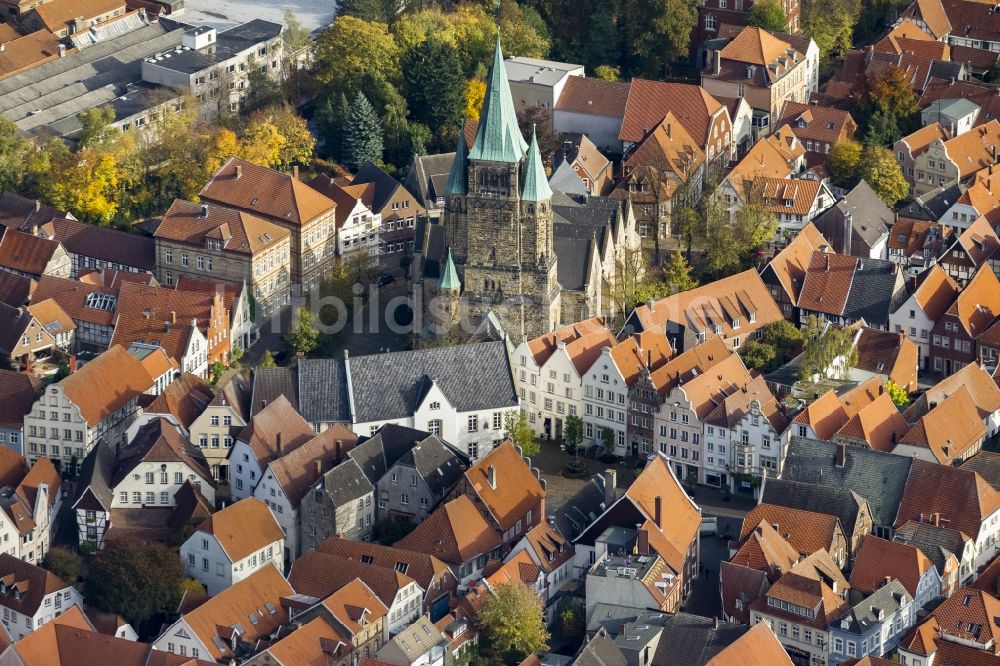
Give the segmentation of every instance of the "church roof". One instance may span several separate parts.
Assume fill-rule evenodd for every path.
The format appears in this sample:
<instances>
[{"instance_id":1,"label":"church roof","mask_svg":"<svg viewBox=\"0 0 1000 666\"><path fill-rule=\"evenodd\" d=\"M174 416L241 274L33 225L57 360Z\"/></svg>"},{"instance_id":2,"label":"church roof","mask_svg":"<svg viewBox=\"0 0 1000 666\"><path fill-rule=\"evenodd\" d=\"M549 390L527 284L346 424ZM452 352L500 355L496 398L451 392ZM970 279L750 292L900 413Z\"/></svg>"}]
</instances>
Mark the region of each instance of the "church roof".
<instances>
[{"instance_id":1,"label":"church roof","mask_svg":"<svg viewBox=\"0 0 1000 666\"><path fill-rule=\"evenodd\" d=\"M552 191L547 180L538 146L535 128L533 126L531 143L527 154L522 187L521 200L535 202L551 199Z\"/></svg>"},{"instance_id":2,"label":"church roof","mask_svg":"<svg viewBox=\"0 0 1000 666\"><path fill-rule=\"evenodd\" d=\"M466 169L467 163L467 151L466 142L461 131L458 136L456 151L454 155L445 189L445 194L461 195L465 195L467 191Z\"/></svg>"},{"instance_id":3,"label":"church roof","mask_svg":"<svg viewBox=\"0 0 1000 666\"><path fill-rule=\"evenodd\" d=\"M477 133L468 158L475 160L514 163L520 161L528 147L519 129L498 35L494 56L487 83L487 91L480 117Z\"/></svg>"},{"instance_id":4,"label":"church roof","mask_svg":"<svg viewBox=\"0 0 1000 666\"><path fill-rule=\"evenodd\" d=\"M447 256L445 269L439 283L439 290L451 289L460 290L461 284L453 260L450 247L447 252Z\"/></svg>"}]
</instances>

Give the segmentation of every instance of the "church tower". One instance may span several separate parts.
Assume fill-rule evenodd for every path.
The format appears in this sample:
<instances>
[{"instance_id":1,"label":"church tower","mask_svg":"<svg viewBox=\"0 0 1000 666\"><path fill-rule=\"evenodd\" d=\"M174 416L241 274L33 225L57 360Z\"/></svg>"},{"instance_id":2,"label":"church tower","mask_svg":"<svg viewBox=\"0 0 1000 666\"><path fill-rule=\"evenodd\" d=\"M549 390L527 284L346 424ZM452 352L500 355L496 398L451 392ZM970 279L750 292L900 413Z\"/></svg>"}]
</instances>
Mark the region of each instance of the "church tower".
<instances>
[{"instance_id":1,"label":"church tower","mask_svg":"<svg viewBox=\"0 0 1000 666\"><path fill-rule=\"evenodd\" d=\"M491 310L498 316L506 332L515 339L531 338L554 329L559 325L560 289L557 279L557 260L553 246L552 193L547 181L534 132L529 146L520 133L498 38L487 84L487 90L474 143L468 152L460 131L455 157L446 187L444 218L446 239L462 284L470 315L483 317Z\"/></svg>"}]
</instances>

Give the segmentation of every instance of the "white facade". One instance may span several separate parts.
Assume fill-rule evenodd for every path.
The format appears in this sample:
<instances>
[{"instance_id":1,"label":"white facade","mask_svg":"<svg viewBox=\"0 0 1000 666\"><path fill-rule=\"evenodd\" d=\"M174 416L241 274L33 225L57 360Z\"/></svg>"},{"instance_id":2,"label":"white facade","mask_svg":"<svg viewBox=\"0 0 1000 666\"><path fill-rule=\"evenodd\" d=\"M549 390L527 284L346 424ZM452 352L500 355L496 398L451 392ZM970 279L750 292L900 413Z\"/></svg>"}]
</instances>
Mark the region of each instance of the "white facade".
<instances>
[{"instance_id":1,"label":"white facade","mask_svg":"<svg viewBox=\"0 0 1000 666\"><path fill-rule=\"evenodd\" d=\"M379 241L381 226L381 213L374 212L358 199L345 222L337 231L337 243L338 255L342 257L355 252L363 251L372 256L377 256L379 252Z\"/></svg>"},{"instance_id":2,"label":"white facade","mask_svg":"<svg viewBox=\"0 0 1000 666\"><path fill-rule=\"evenodd\" d=\"M382 426L390 423L428 432L436 435L467 454L473 462L489 454L504 438L506 413L518 412L519 407L515 405L493 409L469 412L460 412L451 403L435 381L431 386L411 417L406 418L382 420L352 424L351 429L360 435L372 435Z\"/></svg>"},{"instance_id":3,"label":"white facade","mask_svg":"<svg viewBox=\"0 0 1000 666\"><path fill-rule=\"evenodd\" d=\"M583 377L583 397L584 445L602 444L602 430L609 427L614 433L615 455L626 456L626 429L629 387L625 383L624 376L618 368L611 354L611 348L606 347L602 350L602 354Z\"/></svg>"},{"instance_id":4,"label":"white facade","mask_svg":"<svg viewBox=\"0 0 1000 666\"><path fill-rule=\"evenodd\" d=\"M961 202L956 202L949 208L946 211L939 221L941 224L945 224L952 228L954 234L953 238L957 238L963 233L980 217L980 213L975 207L970 204Z\"/></svg>"},{"instance_id":5,"label":"white facade","mask_svg":"<svg viewBox=\"0 0 1000 666\"><path fill-rule=\"evenodd\" d=\"M386 622L390 636L397 634L421 616L425 591L414 580L398 589L389 609Z\"/></svg>"},{"instance_id":6,"label":"white facade","mask_svg":"<svg viewBox=\"0 0 1000 666\"><path fill-rule=\"evenodd\" d=\"M300 520L299 509L293 507L283 488L277 481L269 466L267 470L254 489L253 495L269 507L276 521L282 529L285 537L285 561L290 563L301 554L300 549Z\"/></svg>"},{"instance_id":7,"label":"white facade","mask_svg":"<svg viewBox=\"0 0 1000 666\"><path fill-rule=\"evenodd\" d=\"M19 640L51 621L74 605L83 610L83 599L79 592L71 586L45 594L36 612L30 616L17 611L13 607L2 606L2 622L7 632L14 641ZM0 584L0 593L7 593L6 586Z\"/></svg>"},{"instance_id":8,"label":"white facade","mask_svg":"<svg viewBox=\"0 0 1000 666\"><path fill-rule=\"evenodd\" d=\"M211 652L187 623L183 615L161 635L153 644L154 649L197 658L205 657L210 658Z\"/></svg>"},{"instance_id":9,"label":"white facade","mask_svg":"<svg viewBox=\"0 0 1000 666\"><path fill-rule=\"evenodd\" d=\"M889 327L891 331L905 333L909 339L919 347L919 368L924 369L930 367L930 332L937 323L929 318L917 301L915 295L911 294L903 304L889 316Z\"/></svg>"},{"instance_id":10,"label":"white facade","mask_svg":"<svg viewBox=\"0 0 1000 666\"><path fill-rule=\"evenodd\" d=\"M513 354L514 373L522 408L527 413L529 422L537 435L561 439L566 416L579 416L583 411L583 379L566 351L566 344L561 342L540 369L535 362L527 343L523 341Z\"/></svg>"},{"instance_id":11,"label":"white facade","mask_svg":"<svg viewBox=\"0 0 1000 666\"><path fill-rule=\"evenodd\" d=\"M773 477L778 475L787 452L787 443L782 432L776 431L769 420L761 413L758 401L751 401L751 410L742 417L732 429L706 425L706 431L723 431L729 433L730 445L726 448L729 452L729 468L735 473L761 477L765 475ZM706 452L717 458L722 454L717 452ZM734 480L730 475L731 491ZM722 437L713 437L713 443ZM706 448L709 440L706 435Z\"/></svg>"},{"instance_id":12,"label":"white facade","mask_svg":"<svg viewBox=\"0 0 1000 666\"><path fill-rule=\"evenodd\" d=\"M176 461L163 463L159 462L143 462L138 465L113 488L112 509L162 508L176 506L175 495L187 480L199 486L199 490L209 503L215 504L215 489L200 476L197 472L185 463Z\"/></svg>"},{"instance_id":13,"label":"white facade","mask_svg":"<svg viewBox=\"0 0 1000 666\"><path fill-rule=\"evenodd\" d=\"M229 455L229 470L231 489L231 497L234 502L253 495L256 486L262 477L263 471L256 457L249 444L237 439Z\"/></svg>"},{"instance_id":14,"label":"white facade","mask_svg":"<svg viewBox=\"0 0 1000 666\"><path fill-rule=\"evenodd\" d=\"M193 578L204 584L209 595L214 596L266 566L275 566L279 571L283 571L284 540L280 539L264 546L238 561L233 562L219 543L216 536L197 530L180 548L180 554L184 568L185 576Z\"/></svg>"},{"instance_id":15,"label":"white facade","mask_svg":"<svg viewBox=\"0 0 1000 666\"><path fill-rule=\"evenodd\" d=\"M213 478L217 481L225 481L229 480L228 459L233 446L232 429L245 427L247 423L236 409L226 404L215 404L207 406L205 411L192 422L190 428L190 441L201 450L210 466Z\"/></svg>"},{"instance_id":16,"label":"white facade","mask_svg":"<svg viewBox=\"0 0 1000 666\"><path fill-rule=\"evenodd\" d=\"M696 483L707 483L703 462L704 458L702 444L704 428L702 422L693 408L683 386L679 385L674 387L666 397L658 412L654 416L654 424L661 453L665 453L676 477L682 481L690 477L697 477Z\"/></svg>"}]
</instances>

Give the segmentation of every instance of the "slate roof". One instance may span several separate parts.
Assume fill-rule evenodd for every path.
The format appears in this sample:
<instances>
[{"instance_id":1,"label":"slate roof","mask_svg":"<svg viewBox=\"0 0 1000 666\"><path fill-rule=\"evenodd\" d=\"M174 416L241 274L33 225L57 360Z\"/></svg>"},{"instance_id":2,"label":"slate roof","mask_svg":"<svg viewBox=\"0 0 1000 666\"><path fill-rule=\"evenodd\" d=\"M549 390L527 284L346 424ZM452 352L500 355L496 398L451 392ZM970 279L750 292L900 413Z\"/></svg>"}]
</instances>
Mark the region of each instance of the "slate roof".
<instances>
[{"instance_id":1,"label":"slate roof","mask_svg":"<svg viewBox=\"0 0 1000 666\"><path fill-rule=\"evenodd\" d=\"M330 422L351 422L350 400L348 393L348 381L345 369L345 362L341 359L306 359L299 362L295 373L297 381L296 394L298 398L298 408L303 417L311 423ZM274 373L270 376L276 381L284 382L288 379L280 373ZM281 390L288 390L283 385ZM355 359L351 359L352 367Z\"/></svg>"},{"instance_id":2,"label":"slate roof","mask_svg":"<svg viewBox=\"0 0 1000 666\"><path fill-rule=\"evenodd\" d=\"M592 478L578 490L576 494L561 506L555 513L555 521L560 533L570 540L574 540L578 536L606 510L605 478L599 475Z\"/></svg>"},{"instance_id":3,"label":"slate roof","mask_svg":"<svg viewBox=\"0 0 1000 666\"><path fill-rule=\"evenodd\" d=\"M738 624L723 622L716 624L714 619L681 612L669 614L647 611L637 618L638 623L662 626L659 643L651 662L653 666L672 666L676 664L704 664L748 632L750 627Z\"/></svg>"},{"instance_id":4,"label":"slate roof","mask_svg":"<svg viewBox=\"0 0 1000 666\"><path fill-rule=\"evenodd\" d=\"M974 456L966 460L961 464L961 468L976 472L994 488L1000 490L1000 454L989 451L982 451Z\"/></svg>"},{"instance_id":5,"label":"slate roof","mask_svg":"<svg viewBox=\"0 0 1000 666\"><path fill-rule=\"evenodd\" d=\"M79 496L73 507L97 511L110 511L113 498L111 489L114 470L117 461L113 450L102 440L90 451L83 461L77 486L80 490Z\"/></svg>"},{"instance_id":6,"label":"slate roof","mask_svg":"<svg viewBox=\"0 0 1000 666\"><path fill-rule=\"evenodd\" d=\"M0 369L0 404L3 408L0 412L0 428L20 429L23 425L23 418L31 409L33 404L44 388L43 383L32 375L12 371L8 369Z\"/></svg>"},{"instance_id":7,"label":"slate roof","mask_svg":"<svg viewBox=\"0 0 1000 666\"><path fill-rule=\"evenodd\" d=\"M891 617L904 605L912 601L912 596L898 580L894 579L882 587L876 590L859 603L852 607L840 621L848 620L850 632L858 634L865 634L875 626L883 624L885 619L880 620L877 613L881 610L885 617ZM843 626L838 624L839 629Z\"/></svg>"},{"instance_id":8,"label":"slate roof","mask_svg":"<svg viewBox=\"0 0 1000 666\"><path fill-rule=\"evenodd\" d=\"M380 211L386 206L396 189L403 186L397 180L374 164L366 161L359 169L352 180L352 184L364 184L371 183L375 185L372 200L372 207L376 212Z\"/></svg>"},{"instance_id":9,"label":"slate roof","mask_svg":"<svg viewBox=\"0 0 1000 666\"><path fill-rule=\"evenodd\" d=\"M353 357L348 360L356 423L403 418L413 414L430 384L434 382L459 412L476 411L516 406L518 401L504 341L492 341L481 343ZM333 399L328 387L316 400Z\"/></svg>"},{"instance_id":10,"label":"slate roof","mask_svg":"<svg viewBox=\"0 0 1000 666\"><path fill-rule=\"evenodd\" d=\"M792 437L782 475L786 479L849 489L868 501L875 525L888 526L893 525L902 498L908 472L913 461L909 458L856 447L847 447L844 467L836 466L837 445L829 442Z\"/></svg>"},{"instance_id":11,"label":"slate roof","mask_svg":"<svg viewBox=\"0 0 1000 666\"><path fill-rule=\"evenodd\" d=\"M353 459L348 459L324 474L322 484L325 491L334 505L340 507L374 492L374 487L368 480L361 469Z\"/></svg>"},{"instance_id":12,"label":"slate roof","mask_svg":"<svg viewBox=\"0 0 1000 666\"><path fill-rule=\"evenodd\" d=\"M627 662L625 657L612 638L609 637L606 631L602 630L585 642L580 649L572 663L576 666L626 666Z\"/></svg>"},{"instance_id":13,"label":"slate roof","mask_svg":"<svg viewBox=\"0 0 1000 666\"><path fill-rule=\"evenodd\" d=\"M118 464L111 482L112 489L123 481L136 467L145 462L165 463L170 462L184 463L191 471L202 477L202 481L209 485L213 484L212 475L202 451L178 433L175 427L164 418L156 418L141 428L128 446L118 452Z\"/></svg>"},{"instance_id":14,"label":"slate roof","mask_svg":"<svg viewBox=\"0 0 1000 666\"><path fill-rule=\"evenodd\" d=\"M462 476L470 463L466 456L453 447L434 435L429 435L414 445L398 460L398 464L413 466L424 480L428 487L435 497L440 497L449 491Z\"/></svg>"},{"instance_id":15,"label":"slate roof","mask_svg":"<svg viewBox=\"0 0 1000 666\"><path fill-rule=\"evenodd\" d=\"M414 156L405 184L408 190L412 192L424 207L431 209L436 208L436 199L445 196L445 184L455 157L455 152L434 155ZM576 79L581 77L572 77L571 81Z\"/></svg>"},{"instance_id":16,"label":"slate roof","mask_svg":"<svg viewBox=\"0 0 1000 666\"><path fill-rule=\"evenodd\" d=\"M257 368L253 372L253 386L250 407L251 416L256 414L280 396L284 396L295 410L300 411L298 392L298 371L296 367Z\"/></svg>"},{"instance_id":17,"label":"slate roof","mask_svg":"<svg viewBox=\"0 0 1000 666\"><path fill-rule=\"evenodd\" d=\"M370 482L374 484L386 474L388 470L407 455L416 444L429 437L429 433L395 424L385 424L375 434L361 442L349 454L350 458L355 461Z\"/></svg>"},{"instance_id":18,"label":"slate roof","mask_svg":"<svg viewBox=\"0 0 1000 666\"><path fill-rule=\"evenodd\" d=\"M867 504L866 500L854 491L848 488L796 481L785 478L767 478L762 485L760 503L766 503L834 516L838 518L842 527L849 536L853 531L862 508Z\"/></svg>"},{"instance_id":19,"label":"slate roof","mask_svg":"<svg viewBox=\"0 0 1000 666\"><path fill-rule=\"evenodd\" d=\"M954 556L961 561L964 548L964 543L969 538L957 530L946 527L936 526L930 523L911 520L895 530L893 538L897 541L911 545L920 549L928 559L932 562L939 572L943 572L948 556Z\"/></svg>"}]
</instances>

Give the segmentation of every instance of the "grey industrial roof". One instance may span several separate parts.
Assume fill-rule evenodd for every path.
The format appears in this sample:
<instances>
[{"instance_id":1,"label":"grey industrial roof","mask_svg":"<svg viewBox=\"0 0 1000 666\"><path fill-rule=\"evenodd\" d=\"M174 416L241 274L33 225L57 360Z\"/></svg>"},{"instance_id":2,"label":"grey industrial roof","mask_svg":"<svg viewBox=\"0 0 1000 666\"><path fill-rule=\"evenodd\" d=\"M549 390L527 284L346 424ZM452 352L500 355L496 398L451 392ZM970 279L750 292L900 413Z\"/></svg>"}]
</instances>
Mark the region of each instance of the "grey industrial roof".
<instances>
[{"instance_id":1,"label":"grey industrial roof","mask_svg":"<svg viewBox=\"0 0 1000 666\"><path fill-rule=\"evenodd\" d=\"M846 620L849 624L847 631L857 634L866 634L890 618L905 604L912 600L902 583L896 579L892 580L852 607L844 618L834 626L843 630L842 623ZM882 621L878 617L877 612L881 610L884 615Z\"/></svg>"},{"instance_id":2,"label":"grey industrial roof","mask_svg":"<svg viewBox=\"0 0 1000 666\"><path fill-rule=\"evenodd\" d=\"M838 487L777 478L767 478L762 486L760 502L817 513L836 516L850 537L856 523L859 512L868 503L865 499L849 488Z\"/></svg>"},{"instance_id":3,"label":"grey industrial roof","mask_svg":"<svg viewBox=\"0 0 1000 666\"><path fill-rule=\"evenodd\" d=\"M952 117L960 117L972 114L978 114L981 107L974 102L966 98L944 98L933 101L929 106L922 110L921 114L934 114L939 113L948 115Z\"/></svg>"},{"instance_id":4,"label":"grey industrial roof","mask_svg":"<svg viewBox=\"0 0 1000 666\"><path fill-rule=\"evenodd\" d=\"M279 37L283 25L259 19L255 19L248 22L218 33L212 47L196 50L184 50L172 53L170 59L157 60L156 65L168 69L189 74L199 72L232 58L258 44Z\"/></svg>"},{"instance_id":5,"label":"grey industrial roof","mask_svg":"<svg viewBox=\"0 0 1000 666\"><path fill-rule=\"evenodd\" d=\"M553 86L563 79L570 72L583 69L583 65L574 64L524 57L510 57L503 61L509 82L531 83L544 86Z\"/></svg>"},{"instance_id":6,"label":"grey industrial roof","mask_svg":"<svg viewBox=\"0 0 1000 666\"><path fill-rule=\"evenodd\" d=\"M0 81L0 113L15 123L22 131L31 132L47 126L56 126L49 131L75 128L76 116L83 111L114 102L122 93L128 84L142 81L141 67L143 58L180 44L183 30L174 28L177 24L167 21L160 21L39 66Z\"/></svg>"},{"instance_id":7,"label":"grey industrial roof","mask_svg":"<svg viewBox=\"0 0 1000 666\"><path fill-rule=\"evenodd\" d=\"M875 525L890 526L894 523L912 462L911 458L855 447L846 447L845 466L837 466L837 445L830 442L792 437L781 478L850 489L868 501Z\"/></svg>"},{"instance_id":8,"label":"grey industrial roof","mask_svg":"<svg viewBox=\"0 0 1000 666\"><path fill-rule=\"evenodd\" d=\"M504 344L498 341L446 347L352 357L347 361L355 411L354 423L402 418L412 415L432 382L436 383L440 390L459 412L485 410L518 405L513 378Z\"/></svg>"}]
</instances>

